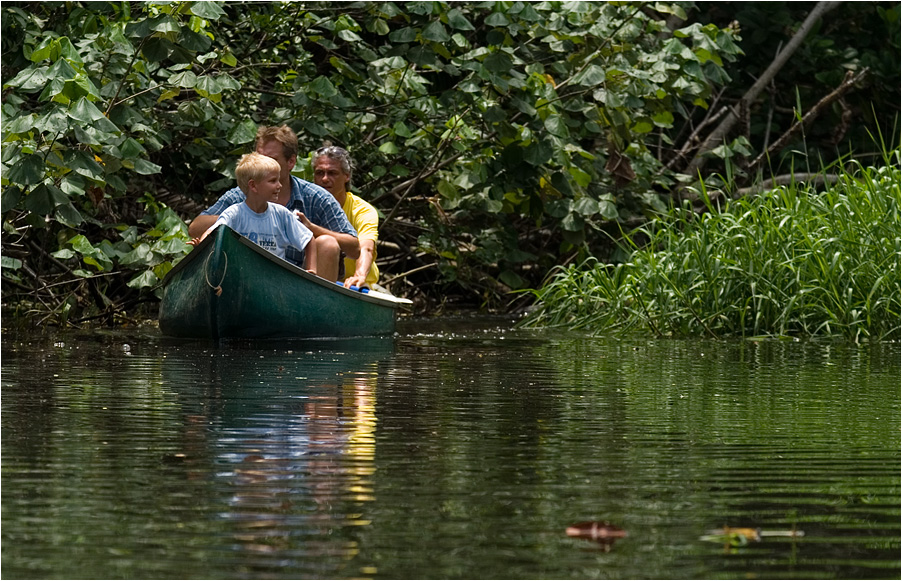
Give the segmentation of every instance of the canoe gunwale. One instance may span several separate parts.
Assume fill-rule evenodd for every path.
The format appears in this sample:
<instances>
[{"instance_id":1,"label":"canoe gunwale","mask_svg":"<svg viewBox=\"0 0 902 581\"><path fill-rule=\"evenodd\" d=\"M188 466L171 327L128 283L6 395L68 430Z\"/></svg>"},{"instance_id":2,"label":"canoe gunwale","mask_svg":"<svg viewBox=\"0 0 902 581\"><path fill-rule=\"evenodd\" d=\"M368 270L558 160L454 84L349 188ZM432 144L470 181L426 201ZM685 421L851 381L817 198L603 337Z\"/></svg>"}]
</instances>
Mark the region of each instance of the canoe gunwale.
<instances>
[{"instance_id":1,"label":"canoe gunwale","mask_svg":"<svg viewBox=\"0 0 902 581\"><path fill-rule=\"evenodd\" d=\"M242 244L265 259L307 280L325 288L368 302L396 308L401 304L410 304L407 300L398 298L393 300L348 289L309 272L286 260L281 258L257 245L225 225L221 225L168 272L162 282L163 287L178 272L202 256L202 251L212 244L216 245L213 253L219 255L222 251L223 237L229 235Z\"/></svg>"},{"instance_id":2,"label":"canoe gunwale","mask_svg":"<svg viewBox=\"0 0 902 581\"><path fill-rule=\"evenodd\" d=\"M209 338L215 340L228 338L377 336L393 332L395 315L400 304L410 304L409 300L382 293L363 293L326 280L280 258L222 224L168 272L163 281L163 294L160 309L160 327L164 334L175 337ZM225 296L238 297L238 303L233 302L226 308ZM296 302L292 296L308 298ZM295 335L298 329L306 329Z\"/></svg>"}]
</instances>

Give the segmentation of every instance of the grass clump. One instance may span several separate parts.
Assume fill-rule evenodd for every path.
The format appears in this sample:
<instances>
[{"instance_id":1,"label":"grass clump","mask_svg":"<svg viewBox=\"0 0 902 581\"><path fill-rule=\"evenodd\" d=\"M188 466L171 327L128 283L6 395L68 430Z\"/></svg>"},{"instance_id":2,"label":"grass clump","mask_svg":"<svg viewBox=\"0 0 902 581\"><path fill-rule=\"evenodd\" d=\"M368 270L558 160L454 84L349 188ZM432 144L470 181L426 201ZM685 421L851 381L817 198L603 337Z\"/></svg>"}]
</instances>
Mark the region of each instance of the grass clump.
<instances>
[{"instance_id":1,"label":"grass clump","mask_svg":"<svg viewBox=\"0 0 902 581\"><path fill-rule=\"evenodd\" d=\"M629 262L609 266L592 259L582 264L558 269L541 289L531 291L538 299L537 309L523 323L528 326L559 326L596 332L645 326L659 336L791 336L842 335L854 340L898 339L900 323L900 169L895 165L842 172L837 182L821 193L800 183L778 188L755 197L728 202L721 211L712 210L702 215L674 216L650 222L625 239L646 238L649 242L641 247L632 244Z\"/></svg>"}]
</instances>

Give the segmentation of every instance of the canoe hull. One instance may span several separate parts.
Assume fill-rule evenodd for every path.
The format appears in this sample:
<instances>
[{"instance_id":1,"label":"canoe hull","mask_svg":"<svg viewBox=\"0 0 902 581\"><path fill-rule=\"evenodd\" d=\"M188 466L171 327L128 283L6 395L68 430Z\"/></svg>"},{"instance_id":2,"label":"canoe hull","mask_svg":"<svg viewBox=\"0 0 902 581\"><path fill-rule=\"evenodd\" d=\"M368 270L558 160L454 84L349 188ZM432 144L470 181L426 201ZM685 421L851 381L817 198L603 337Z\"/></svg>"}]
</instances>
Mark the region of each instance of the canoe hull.
<instances>
[{"instance_id":1,"label":"canoe hull","mask_svg":"<svg viewBox=\"0 0 902 581\"><path fill-rule=\"evenodd\" d=\"M227 227L219 226L165 277L159 316L160 329L166 336L217 340L223 338L294 338L376 336L393 333L398 302L352 291L313 275L281 259L252 243Z\"/></svg>"}]
</instances>

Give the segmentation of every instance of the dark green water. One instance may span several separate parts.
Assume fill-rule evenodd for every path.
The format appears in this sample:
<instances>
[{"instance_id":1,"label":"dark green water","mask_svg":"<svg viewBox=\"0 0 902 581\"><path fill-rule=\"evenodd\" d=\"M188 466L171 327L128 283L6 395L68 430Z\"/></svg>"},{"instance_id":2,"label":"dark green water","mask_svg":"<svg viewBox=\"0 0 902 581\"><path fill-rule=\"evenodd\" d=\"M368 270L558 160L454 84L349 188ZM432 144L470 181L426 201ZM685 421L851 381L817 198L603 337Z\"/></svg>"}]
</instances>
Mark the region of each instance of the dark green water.
<instances>
[{"instance_id":1,"label":"dark green water","mask_svg":"<svg viewBox=\"0 0 902 581\"><path fill-rule=\"evenodd\" d=\"M2 578L188 578L261 579L309 578L620 579L647 578L900 578L900 346L815 343L618 340L511 330L506 323L451 321L405 322L394 340L211 345L163 339L154 331L61 334L29 339L4 334L2 352ZM564 534L569 524L604 520L628 533L608 546ZM730 545L710 534L726 525L794 534Z\"/></svg>"}]
</instances>

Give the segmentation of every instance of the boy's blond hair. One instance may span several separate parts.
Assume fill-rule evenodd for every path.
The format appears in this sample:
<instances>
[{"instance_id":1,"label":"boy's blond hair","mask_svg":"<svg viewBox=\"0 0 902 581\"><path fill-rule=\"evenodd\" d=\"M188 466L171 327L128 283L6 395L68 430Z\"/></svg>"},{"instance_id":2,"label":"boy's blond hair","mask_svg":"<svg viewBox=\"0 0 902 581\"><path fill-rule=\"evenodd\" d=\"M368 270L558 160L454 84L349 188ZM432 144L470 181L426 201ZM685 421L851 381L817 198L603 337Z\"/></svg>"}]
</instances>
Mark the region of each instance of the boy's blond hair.
<instances>
[{"instance_id":1,"label":"boy's blond hair","mask_svg":"<svg viewBox=\"0 0 902 581\"><path fill-rule=\"evenodd\" d=\"M250 180L261 181L269 175L273 173L281 173L281 167L277 161L269 157L254 152L242 156L238 162L235 173L238 185L242 192L246 195L248 194L248 185Z\"/></svg>"}]
</instances>

